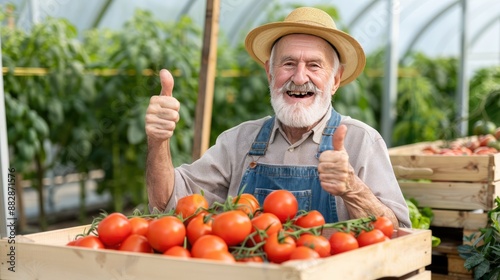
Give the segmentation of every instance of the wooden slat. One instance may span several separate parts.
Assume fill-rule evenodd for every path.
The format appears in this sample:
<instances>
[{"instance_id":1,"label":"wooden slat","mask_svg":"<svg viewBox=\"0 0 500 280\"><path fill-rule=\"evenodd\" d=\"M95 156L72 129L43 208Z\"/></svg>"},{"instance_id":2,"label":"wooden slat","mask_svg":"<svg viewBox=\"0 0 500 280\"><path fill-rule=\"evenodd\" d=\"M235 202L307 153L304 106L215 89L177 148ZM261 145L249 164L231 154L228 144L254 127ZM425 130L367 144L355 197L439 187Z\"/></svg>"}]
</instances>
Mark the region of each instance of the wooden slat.
<instances>
[{"instance_id":1,"label":"wooden slat","mask_svg":"<svg viewBox=\"0 0 500 280\"><path fill-rule=\"evenodd\" d=\"M472 276L468 275L463 276L453 275L444 275L442 274L432 273L432 280L471 280L473 279Z\"/></svg>"},{"instance_id":2,"label":"wooden slat","mask_svg":"<svg viewBox=\"0 0 500 280\"><path fill-rule=\"evenodd\" d=\"M407 174L399 177L398 179L424 179L446 181L460 181L483 182L493 182L496 176L494 171L493 161L496 157L484 155L458 156L432 155L416 155L412 156L400 155L391 155L390 157L393 167L403 167L408 169L415 168L427 168L433 170L432 174L426 175L421 175L420 173L412 174Z\"/></svg>"},{"instance_id":3,"label":"wooden slat","mask_svg":"<svg viewBox=\"0 0 500 280\"><path fill-rule=\"evenodd\" d=\"M472 273L466 270L464 266L464 264L465 260L458 255L453 254L449 254L448 256L447 254L448 262L448 273L458 273L465 276L467 275L471 275Z\"/></svg>"},{"instance_id":4,"label":"wooden slat","mask_svg":"<svg viewBox=\"0 0 500 280\"><path fill-rule=\"evenodd\" d=\"M469 230L475 230L486 227L488 220L487 213L475 213L468 211L437 210L435 209L433 210L434 218L431 224L433 226L446 227L459 228L463 228Z\"/></svg>"},{"instance_id":5,"label":"wooden slat","mask_svg":"<svg viewBox=\"0 0 500 280\"><path fill-rule=\"evenodd\" d=\"M486 211L495 207L495 197L500 196L500 182L490 183L475 183L453 182L427 182L405 181L400 181L400 186L405 197L416 199L421 207L430 207L434 209L467 210L474 210L481 209Z\"/></svg>"}]
</instances>

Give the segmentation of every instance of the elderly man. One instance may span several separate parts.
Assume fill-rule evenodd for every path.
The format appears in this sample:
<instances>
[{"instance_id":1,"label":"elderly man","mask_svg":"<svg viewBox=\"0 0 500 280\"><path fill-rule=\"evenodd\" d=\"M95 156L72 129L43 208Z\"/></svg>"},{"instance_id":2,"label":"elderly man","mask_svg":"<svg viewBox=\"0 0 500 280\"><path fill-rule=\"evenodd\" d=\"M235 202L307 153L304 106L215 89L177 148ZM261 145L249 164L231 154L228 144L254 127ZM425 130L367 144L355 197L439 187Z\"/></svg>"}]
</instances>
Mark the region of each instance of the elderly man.
<instances>
[{"instance_id":1,"label":"elderly man","mask_svg":"<svg viewBox=\"0 0 500 280\"><path fill-rule=\"evenodd\" d=\"M359 43L351 36L337 29L333 20L328 14L316 8L302 7L291 12L283 22L270 23L256 28L247 35L245 46L250 55L265 68L270 86L271 102L276 115L245 122L222 133L214 145L197 161L174 168L168 144L179 118L179 103L172 95L174 81L167 69L160 72L162 89L160 95L151 97L146 116L146 132L148 136L147 181L150 207L166 210L174 208L178 199L189 194L203 191L208 202L223 201L229 196L236 196L241 190L255 195L261 203L269 192L278 189L286 189L293 193L299 201L299 209L320 211L328 222L332 222L369 216L385 216L392 220L396 227L411 227L407 206L393 172L384 140L377 131L366 124L336 112L331 105L332 97L340 87L354 80L362 71L365 65L365 55Z\"/></svg>"}]
</instances>

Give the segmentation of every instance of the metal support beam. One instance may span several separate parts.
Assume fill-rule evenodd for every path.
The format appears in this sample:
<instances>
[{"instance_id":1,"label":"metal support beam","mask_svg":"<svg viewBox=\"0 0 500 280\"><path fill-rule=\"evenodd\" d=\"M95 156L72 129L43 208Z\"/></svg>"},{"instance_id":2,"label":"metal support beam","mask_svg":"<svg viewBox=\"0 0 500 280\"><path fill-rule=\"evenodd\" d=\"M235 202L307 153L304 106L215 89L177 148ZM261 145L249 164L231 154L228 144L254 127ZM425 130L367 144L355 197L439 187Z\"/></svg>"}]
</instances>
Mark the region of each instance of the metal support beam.
<instances>
[{"instance_id":1,"label":"metal support beam","mask_svg":"<svg viewBox=\"0 0 500 280\"><path fill-rule=\"evenodd\" d=\"M461 12L460 31L461 35L460 42L460 67L458 73L458 81L456 98L457 104L457 131L462 138L468 134L468 117L469 107L468 103L469 97L469 83L467 75L468 69L468 48L467 44L468 34L468 21L467 0L461 0Z\"/></svg>"},{"instance_id":2,"label":"metal support beam","mask_svg":"<svg viewBox=\"0 0 500 280\"><path fill-rule=\"evenodd\" d=\"M8 146L7 130L6 121L6 116L3 80L3 75L0 75L0 178L1 182L0 203L0 238L8 236L9 229L8 225L15 222L15 191L9 193L9 188L11 185L14 190L15 188L15 177L8 178L15 172L10 172ZM1 35L0 38L0 70L2 65L1 42ZM8 211L9 202L14 205L14 211ZM11 182L13 178L14 182Z\"/></svg>"},{"instance_id":3,"label":"metal support beam","mask_svg":"<svg viewBox=\"0 0 500 280\"><path fill-rule=\"evenodd\" d=\"M398 54L399 26L400 4L400 0L387 0L388 17L388 39L386 47L386 53L383 97L382 106L382 116L381 133L388 147L392 147L392 138L393 126L396 116L397 85L398 69Z\"/></svg>"}]
</instances>

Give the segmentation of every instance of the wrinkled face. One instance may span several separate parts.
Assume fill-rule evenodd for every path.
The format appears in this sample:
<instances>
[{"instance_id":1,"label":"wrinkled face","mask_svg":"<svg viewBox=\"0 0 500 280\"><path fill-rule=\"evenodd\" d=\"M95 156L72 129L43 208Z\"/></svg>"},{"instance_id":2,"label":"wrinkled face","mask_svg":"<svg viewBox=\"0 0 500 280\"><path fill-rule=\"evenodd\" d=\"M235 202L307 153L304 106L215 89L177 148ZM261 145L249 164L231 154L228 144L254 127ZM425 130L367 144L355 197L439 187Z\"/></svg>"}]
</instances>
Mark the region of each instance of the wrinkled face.
<instances>
[{"instance_id":1,"label":"wrinkled face","mask_svg":"<svg viewBox=\"0 0 500 280\"><path fill-rule=\"evenodd\" d=\"M338 59L331 46L324 40L318 37L304 34L293 34L282 37L275 45L270 60L266 64L266 69L270 85L271 97L271 103L279 120L287 126L301 128L310 127L316 123L323 117L331 102L332 97L339 85L341 71L334 71L334 63L338 63Z\"/></svg>"}]
</instances>

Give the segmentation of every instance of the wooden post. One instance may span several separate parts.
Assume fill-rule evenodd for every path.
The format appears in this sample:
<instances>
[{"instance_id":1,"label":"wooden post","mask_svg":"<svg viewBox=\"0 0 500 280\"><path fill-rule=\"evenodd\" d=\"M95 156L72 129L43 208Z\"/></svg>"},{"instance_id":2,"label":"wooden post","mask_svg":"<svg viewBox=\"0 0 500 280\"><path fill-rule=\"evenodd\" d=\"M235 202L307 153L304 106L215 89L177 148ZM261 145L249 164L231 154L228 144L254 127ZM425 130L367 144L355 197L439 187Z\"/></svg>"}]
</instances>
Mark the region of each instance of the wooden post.
<instances>
[{"instance_id":1,"label":"wooden post","mask_svg":"<svg viewBox=\"0 0 500 280\"><path fill-rule=\"evenodd\" d=\"M200 75L199 82L199 88L195 119L195 125L193 149L192 157L193 161L199 158L208 149L210 134L214 87L214 83L216 71L217 49L217 42L219 22L220 0L207 0L203 44Z\"/></svg>"}]
</instances>

